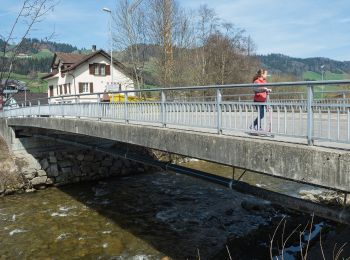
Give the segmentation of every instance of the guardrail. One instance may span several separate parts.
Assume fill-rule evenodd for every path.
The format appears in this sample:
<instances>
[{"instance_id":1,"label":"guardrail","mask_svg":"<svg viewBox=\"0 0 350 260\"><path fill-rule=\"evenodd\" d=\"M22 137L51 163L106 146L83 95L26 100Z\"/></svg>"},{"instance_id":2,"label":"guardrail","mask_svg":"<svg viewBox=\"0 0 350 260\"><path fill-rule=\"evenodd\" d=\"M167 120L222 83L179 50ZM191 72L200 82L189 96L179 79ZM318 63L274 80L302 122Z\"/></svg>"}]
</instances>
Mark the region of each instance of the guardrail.
<instances>
[{"instance_id":1,"label":"guardrail","mask_svg":"<svg viewBox=\"0 0 350 260\"><path fill-rule=\"evenodd\" d=\"M227 94L230 90L251 89L257 86L256 84L246 84L168 88L108 92L110 96L122 95L126 98L121 102L102 102L101 98L105 93L81 94L53 97L43 100L29 101L17 108L13 108L1 113L0 117L18 117L41 116L87 118L96 118L100 120L113 120L128 123L150 123L165 127L185 126L203 131L207 129L216 129L218 134L238 131L243 132L254 131L253 120L257 122L256 128L258 134L260 129L271 134L296 137L306 138L309 145L313 145L314 140L326 140L334 142L350 143L350 104L347 99L342 98L337 100L326 99L322 100L314 98L314 87L327 85L342 86L350 84L350 80L341 80L337 81L325 81L303 82L271 83L260 85L272 88L299 86L306 88L307 99L301 100L271 100L265 103L257 103L250 101L231 100ZM186 101L183 97L185 93L189 94L200 91L215 94L215 100L209 101ZM136 101L130 102L128 96L136 96L152 92L157 94L155 100Z\"/></svg>"}]
</instances>

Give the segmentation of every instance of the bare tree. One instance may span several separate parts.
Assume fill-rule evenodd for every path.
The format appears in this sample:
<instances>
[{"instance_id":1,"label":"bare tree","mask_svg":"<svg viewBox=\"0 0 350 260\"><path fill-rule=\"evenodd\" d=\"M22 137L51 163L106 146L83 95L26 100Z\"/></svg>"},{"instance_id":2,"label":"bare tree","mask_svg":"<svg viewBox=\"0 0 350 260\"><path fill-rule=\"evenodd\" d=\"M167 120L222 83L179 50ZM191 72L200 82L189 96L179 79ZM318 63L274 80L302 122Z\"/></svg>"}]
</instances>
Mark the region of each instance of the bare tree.
<instances>
[{"instance_id":1,"label":"bare tree","mask_svg":"<svg viewBox=\"0 0 350 260\"><path fill-rule=\"evenodd\" d=\"M151 47L155 56L155 72L158 77L157 83L162 86L185 85L226 84L230 83L249 82L253 73L258 67L258 63L254 57L254 44L249 36L245 36L244 30L236 27L232 24L221 21L213 10L204 5L199 8L197 16L190 15L179 6L175 0L146 0L142 1L121 0L118 5L114 16L115 37L114 42L129 58L135 74L140 73L140 68L144 67L145 60L143 56L147 46Z\"/></svg>"},{"instance_id":2,"label":"bare tree","mask_svg":"<svg viewBox=\"0 0 350 260\"><path fill-rule=\"evenodd\" d=\"M197 43L198 48L197 49L197 54L196 56L200 71L198 79L198 83L202 85L207 83L207 73L206 69L208 60L207 58L208 50L206 44L205 44L210 36L216 31L220 20L213 9L207 7L207 5L201 5L198 11L198 18L196 27Z\"/></svg>"},{"instance_id":3,"label":"bare tree","mask_svg":"<svg viewBox=\"0 0 350 260\"><path fill-rule=\"evenodd\" d=\"M174 67L173 41L174 19L176 10L174 0L150 0L149 12L148 17L148 24L150 31L151 40L155 45L159 47L159 54L157 60L158 74L161 84L166 87L170 86L172 84Z\"/></svg>"},{"instance_id":4,"label":"bare tree","mask_svg":"<svg viewBox=\"0 0 350 260\"><path fill-rule=\"evenodd\" d=\"M130 58L131 64L138 88L140 88L143 83L143 73L145 61L146 42L148 42L147 35L147 30L145 14L145 10L140 5L138 9L131 3L134 1L125 0L121 0L117 5L113 17L114 36L113 39L114 43L118 49L124 50L125 54Z\"/></svg>"},{"instance_id":5,"label":"bare tree","mask_svg":"<svg viewBox=\"0 0 350 260\"><path fill-rule=\"evenodd\" d=\"M10 78L12 71L13 65L16 61L16 58L20 51L22 51L24 47L26 37L28 37L30 33L33 29L36 24L42 21L44 17L48 12L52 11L57 3L55 0L23 0L21 7L14 22L12 26L7 34L0 35L0 39L2 40L0 63L0 95L2 95L4 87L6 87L8 79ZM17 31L20 23L24 23L25 27L24 32L18 37L16 37ZM9 45L14 42L18 43L11 46ZM6 79L5 84L2 84L3 79Z\"/></svg>"}]
</instances>

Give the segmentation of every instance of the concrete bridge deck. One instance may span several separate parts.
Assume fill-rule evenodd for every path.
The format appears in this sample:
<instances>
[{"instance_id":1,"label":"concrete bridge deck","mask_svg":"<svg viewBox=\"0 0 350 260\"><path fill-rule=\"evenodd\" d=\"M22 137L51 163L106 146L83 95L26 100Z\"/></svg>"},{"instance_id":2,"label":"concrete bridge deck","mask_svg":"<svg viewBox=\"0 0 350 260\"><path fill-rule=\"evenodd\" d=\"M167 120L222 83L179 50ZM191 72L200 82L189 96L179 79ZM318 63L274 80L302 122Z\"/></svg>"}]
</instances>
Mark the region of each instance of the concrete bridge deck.
<instances>
[{"instance_id":1,"label":"concrete bridge deck","mask_svg":"<svg viewBox=\"0 0 350 260\"><path fill-rule=\"evenodd\" d=\"M284 178L343 191L350 192L350 150L346 147L334 148L315 146L309 146L300 142L290 143L288 140L253 138L241 134L239 136L193 131L186 129L177 129L157 127L149 125L137 125L104 121L82 119L46 117L26 117L22 118L16 118L0 119L0 132L9 143L14 137L13 129L24 129L31 130L36 128L63 132L108 139L128 143L159 150L223 164Z\"/></svg>"}]
</instances>

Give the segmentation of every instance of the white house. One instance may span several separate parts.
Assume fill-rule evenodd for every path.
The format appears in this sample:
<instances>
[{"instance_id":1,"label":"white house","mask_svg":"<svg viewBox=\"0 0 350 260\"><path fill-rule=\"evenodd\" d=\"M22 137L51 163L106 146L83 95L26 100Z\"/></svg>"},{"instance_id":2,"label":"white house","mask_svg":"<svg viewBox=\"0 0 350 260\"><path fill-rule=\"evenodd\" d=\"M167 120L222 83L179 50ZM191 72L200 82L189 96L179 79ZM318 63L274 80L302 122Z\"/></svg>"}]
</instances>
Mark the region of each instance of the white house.
<instances>
[{"instance_id":1,"label":"white house","mask_svg":"<svg viewBox=\"0 0 350 260\"><path fill-rule=\"evenodd\" d=\"M134 90L134 85L133 76L125 66L117 60L113 59L113 65L111 68L111 58L109 54L102 50L98 50L86 55L82 54L64 53L55 53L53 59L51 66L51 72L43 77L41 78L48 81L48 97L52 98L52 100L58 101L62 100L61 96L79 94L90 94L114 90ZM96 100L96 95L89 95L87 96L82 96L81 98ZM113 83L112 80L111 70L113 70Z\"/></svg>"}]
</instances>

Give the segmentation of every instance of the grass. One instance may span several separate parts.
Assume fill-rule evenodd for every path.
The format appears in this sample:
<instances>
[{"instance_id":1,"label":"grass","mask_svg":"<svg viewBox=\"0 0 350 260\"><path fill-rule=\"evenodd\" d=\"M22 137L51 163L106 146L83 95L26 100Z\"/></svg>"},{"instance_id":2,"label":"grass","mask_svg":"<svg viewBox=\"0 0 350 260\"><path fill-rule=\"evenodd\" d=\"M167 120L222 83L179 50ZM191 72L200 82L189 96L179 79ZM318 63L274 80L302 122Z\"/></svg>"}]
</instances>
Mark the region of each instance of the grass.
<instances>
[{"instance_id":1,"label":"grass","mask_svg":"<svg viewBox=\"0 0 350 260\"><path fill-rule=\"evenodd\" d=\"M333 73L329 71L326 71L324 75L324 80L338 80L349 79L350 77L350 75L345 73L339 74L341 73ZM314 72L310 71L307 71L303 73L303 79L306 80L322 80L322 75L319 73Z\"/></svg>"},{"instance_id":2,"label":"grass","mask_svg":"<svg viewBox=\"0 0 350 260\"><path fill-rule=\"evenodd\" d=\"M53 53L50 50L46 49L42 49L41 51L31 56L34 58L41 59L39 58L53 57Z\"/></svg>"},{"instance_id":3,"label":"grass","mask_svg":"<svg viewBox=\"0 0 350 260\"><path fill-rule=\"evenodd\" d=\"M322 91L334 91L345 90L349 89L349 86L342 85L340 86L332 86L329 85L325 86L319 86L315 88L315 98L328 97L332 97L336 95L334 93L330 93L324 94L318 92ZM324 80L338 80L349 79L350 75L345 73L339 74L341 73L333 73L329 71L326 71L324 75ZM322 74L310 71L309 71L303 73L303 79L306 80L322 80Z\"/></svg>"}]
</instances>

